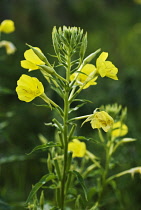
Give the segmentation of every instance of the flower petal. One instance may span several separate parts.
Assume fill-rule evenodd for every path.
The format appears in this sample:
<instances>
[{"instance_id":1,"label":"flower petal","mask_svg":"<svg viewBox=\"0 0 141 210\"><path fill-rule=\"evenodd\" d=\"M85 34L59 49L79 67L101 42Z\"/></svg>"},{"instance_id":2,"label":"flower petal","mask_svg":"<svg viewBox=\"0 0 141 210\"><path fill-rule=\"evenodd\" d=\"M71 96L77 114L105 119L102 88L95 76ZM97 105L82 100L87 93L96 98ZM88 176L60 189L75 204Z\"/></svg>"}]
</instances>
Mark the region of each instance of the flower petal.
<instances>
[{"instance_id":1,"label":"flower petal","mask_svg":"<svg viewBox=\"0 0 141 210\"><path fill-rule=\"evenodd\" d=\"M33 63L27 60L22 60L21 62L21 66L26 69L32 70L36 70L40 68L39 67Z\"/></svg>"},{"instance_id":2,"label":"flower petal","mask_svg":"<svg viewBox=\"0 0 141 210\"><path fill-rule=\"evenodd\" d=\"M41 60L40 60L38 56L34 53L32 49L28 49L30 50L26 50L24 54L25 59L33 63L39 65L41 65L46 64ZM39 48L35 47L35 49L37 49L41 52L42 52Z\"/></svg>"},{"instance_id":3,"label":"flower petal","mask_svg":"<svg viewBox=\"0 0 141 210\"><path fill-rule=\"evenodd\" d=\"M108 53L106 52L102 52L98 58L97 57L96 64L97 67L102 64L100 63L103 62L107 59L108 55Z\"/></svg>"},{"instance_id":4,"label":"flower petal","mask_svg":"<svg viewBox=\"0 0 141 210\"><path fill-rule=\"evenodd\" d=\"M117 137L123 136L127 134L128 132L128 127L124 124L119 121L115 123L114 122L112 129L113 129L112 132L112 136Z\"/></svg>"}]
</instances>

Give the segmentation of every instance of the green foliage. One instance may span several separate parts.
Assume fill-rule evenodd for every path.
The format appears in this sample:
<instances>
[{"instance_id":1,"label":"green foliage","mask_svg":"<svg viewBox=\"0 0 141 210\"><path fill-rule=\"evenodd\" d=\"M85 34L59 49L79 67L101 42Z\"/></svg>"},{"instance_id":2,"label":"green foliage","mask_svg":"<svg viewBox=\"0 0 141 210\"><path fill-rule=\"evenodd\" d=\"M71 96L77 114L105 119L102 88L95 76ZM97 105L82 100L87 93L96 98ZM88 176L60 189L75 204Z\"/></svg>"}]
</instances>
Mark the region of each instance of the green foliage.
<instances>
[{"instance_id":1,"label":"green foliage","mask_svg":"<svg viewBox=\"0 0 141 210\"><path fill-rule=\"evenodd\" d=\"M101 79L98 87L94 93L92 88L81 93L80 97L93 100L94 104L85 105L76 111L77 116L88 114L93 111L93 107L98 107L102 104L114 103L117 101L128 108L128 115L127 122L129 129L129 135L136 139L140 139L141 110L140 112L141 96L138 90L140 90L140 68L141 64L140 53L140 19L141 15L140 10L140 5L128 0L120 1L119 0L109 1L100 0L96 1L87 0L81 1L77 0L67 1L63 0L58 2L54 1L47 2L34 0L26 1L9 1L1 0L1 20L9 18L15 20L16 32L10 35L2 35L3 39L8 39L16 44L17 50L15 54L8 56L4 55L5 51L0 49L1 56L0 60L1 64L1 75L0 79L1 87L0 91L1 95L0 110L2 130L0 131L1 157L1 161L5 160L1 166L1 196L7 203L22 202L27 198L32 183L36 183L46 170L45 162L46 154L34 153L34 157L23 155L29 153L38 143L38 134L41 133L53 142L54 138L54 127L50 127L46 132L46 126L41 125L45 122L49 122L55 114L47 111L44 107L37 107L32 104L28 104L18 102L15 92L16 81L24 70L20 70L19 61L23 59L23 53L26 48L25 43L30 43L34 46L37 46L42 48L50 63L54 63L54 57L46 53L50 52L52 55L51 30L54 25L62 25L79 26L88 32L88 54L92 52L94 48L97 49L101 46L103 51L108 51L111 59L116 63L120 70L119 75L120 80L116 83L105 79L105 82ZM118 180L118 185L121 191L125 192L122 200L127 209L140 209L140 179L136 174L133 181L128 176ZM122 170L130 168L140 163L140 140L118 148L115 153L119 160L114 162L115 166L113 173L118 171L116 167L120 166ZM80 129L82 123L78 121L77 134L82 137L85 133L89 134L87 144L90 151L99 156L102 152L99 148L101 144L98 140L98 136L96 132L93 133L88 123ZM49 96L59 104L63 102L52 91L47 84L45 88ZM111 206L104 209L119 209L118 205L111 194ZM3 116L9 112L15 113L10 117ZM20 206L14 206L15 210L24 209ZM37 71L38 78L45 81ZM16 190L13 184L13 179L16 184ZM61 71L62 77L65 71ZM40 105L38 98L36 102ZM63 70L58 67L58 71ZM23 158L22 162L19 157ZM92 142L96 142L95 146ZM7 161L11 161L10 165Z\"/></svg>"}]
</instances>

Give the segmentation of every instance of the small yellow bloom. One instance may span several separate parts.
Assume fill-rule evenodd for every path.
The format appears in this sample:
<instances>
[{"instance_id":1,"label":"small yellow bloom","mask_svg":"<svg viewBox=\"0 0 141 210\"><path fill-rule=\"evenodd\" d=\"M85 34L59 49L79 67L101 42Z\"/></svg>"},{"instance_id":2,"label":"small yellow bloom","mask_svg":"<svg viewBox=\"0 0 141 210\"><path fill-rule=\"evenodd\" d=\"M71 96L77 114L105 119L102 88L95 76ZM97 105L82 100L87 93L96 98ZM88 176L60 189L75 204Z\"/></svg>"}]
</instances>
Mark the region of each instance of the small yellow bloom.
<instances>
[{"instance_id":1,"label":"small yellow bloom","mask_svg":"<svg viewBox=\"0 0 141 210\"><path fill-rule=\"evenodd\" d=\"M11 33L16 30L15 29L14 22L12 20L5 20L1 22L0 27L0 32L7 33Z\"/></svg>"},{"instance_id":2,"label":"small yellow bloom","mask_svg":"<svg viewBox=\"0 0 141 210\"><path fill-rule=\"evenodd\" d=\"M107 112L103 111L94 111L94 113L87 118L83 123L84 124L85 122L92 121L90 122L93 129L98 128L96 129L102 128L106 133L113 125L114 121L113 119Z\"/></svg>"},{"instance_id":3,"label":"small yellow bloom","mask_svg":"<svg viewBox=\"0 0 141 210\"><path fill-rule=\"evenodd\" d=\"M24 56L26 60L22 60L21 62L21 66L26 69L29 69L29 71L40 69L39 68L38 64L39 65L44 65L45 63L36 55L32 49L28 49L30 50L26 50L24 54ZM42 51L37 47L34 48L36 49L42 53Z\"/></svg>"},{"instance_id":4,"label":"small yellow bloom","mask_svg":"<svg viewBox=\"0 0 141 210\"><path fill-rule=\"evenodd\" d=\"M72 139L74 140L68 144L68 151L70 151L74 154L72 156L73 158L76 157L83 157L85 155L86 151L86 144L84 142L80 142L80 141L76 139Z\"/></svg>"},{"instance_id":5,"label":"small yellow bloom","mask_svg":"<svg viewBox=\"0 0 141 210\"><path fill-rule=\"evenodd\" d=\"M28 76L28 75L23 74L17 82L16 92L17 92L19 100L23 101L28 102L32 101L33 99L43 94L44 92L44 88L42 84L37 78Z\"/></svg>"},{"instance_id":6,"label":"small yellow bloom","mask_svg":"<svg viewBox=\"0 0 141 210\"><path fill-rule=\"evenodd\" d=\"M116 121L113 125L112 130L113 128L112 132L112 136L114 137L118 137L126 135L128 132L128 127L124 124L122 124L119 120L117 123Z\"/></svg>"},{"instance_id":7,"label":"small yellow bloom","mask_svg":"<svg viewBox=\"0 0 141 210\"><path fill-rule=\"evenodd\" d=\"M16 49L15 45L11 42L3 40L4 41L0 41L0 47L5 47L7 55L8 54L13 54L16 50Z\"/></svg>"},{"instance_id":8,"label":"small yellow bloom","mask_svg":"<svg viewBox=\"0 0 141 210\"><path fill-rule=\"evenodd\" d=\"M70 76L70 80L73 81L76 77L76 84L80 86L82 86L87 80L88 82L89 83L85 83L87 84L82 88L85 89L92 85L96 85L97 83L95 82L97 78L96 76L95 78L93 74L95 74L96 69L94 65L90 64L86 64L82 69L80 72L81 73L74 73Z\"/></svg>"},{"instance_id":9,"label":"small yellow bloom","mask_svg":"<svg viewBox=\"0 0 141 210\"><path fill-rule=\"evenodd\" d=\"M101 77L105 77L105 76L115 80L119 80L118 79L116 74L118 73L118 69L111 63L113 62L107 61L106 60L108 56L108 53L106 52L102 52L98 58L97 58L96 62L96 66L97 70Z\"/></svg>"}]
</instances>

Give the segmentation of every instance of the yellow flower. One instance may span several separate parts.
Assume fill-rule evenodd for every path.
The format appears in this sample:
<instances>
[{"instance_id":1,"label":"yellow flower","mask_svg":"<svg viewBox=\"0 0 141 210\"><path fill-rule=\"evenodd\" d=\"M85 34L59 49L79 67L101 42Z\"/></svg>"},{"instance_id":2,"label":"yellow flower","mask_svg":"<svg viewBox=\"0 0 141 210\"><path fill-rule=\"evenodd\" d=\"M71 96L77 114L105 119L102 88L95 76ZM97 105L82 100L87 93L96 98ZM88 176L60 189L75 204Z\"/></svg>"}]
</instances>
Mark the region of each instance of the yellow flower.
<instances>
[{"instance_id":1,"label":"yellow flower","mask_svg":"<svg viewBox=\"0 0 141 210\"><path fill-rule=\"evenodd\" d=\"M3 40L4 41L0 41L0 47L5 47L7 55L8 54L13 54L16 50L16 48L12 42L7 41Z\"/></svg>"},{"instance_id":2,"label":"yellow flower","mask_svg":"<svg viewBox=\"0 0 141 210\"><path fill-rule=\"evenodd\" d=\"M94 77L94 76L96 69L94 65L90 64L86 64L82 69L80 72L81 73L74 73L70 76L70 80L73 81L75 78L76 80L76 84L80 86L82 86L87 80L88 82L89 83L85 83L87 84L82 88L85 89L92 85L96 85L97 83L95 82L97 78L98 77Z\"/></svg>"},{"instance_id":3,"label":"yellow flower","mask_svg":"<svg viewBox=\"0 0 141 210\"><path fill-rule=\"evenodd\" d=\"M102 128L106 133L113 125L114 121L113 119L107 112L103 111L94 111L94 113L87 118L83 123L84 124L85 122L92 121L90 122L93 129L98 128L96 129Z\"/></svg>"},{"instance_id":4,"label":"yellow flower","mask_svg":"<svg viewBox=\"0 0 141 210\"><path fill-rule=\"evenodd\" d=\"M112 132L112 136L114 137L118 137L126 135L128 132L128 127L124 124L122 124L119 120L117 123L116 121L113 125L112 130L113 128Z\"/></svg>"},{"instance_id":5,"label":"yellow flower","mask_svg":"<svg viewBox=\"0 0 141 210\"><path fill-rule=\"evenodd\" d=\"M15 29L14 22L12 20L5 20L1 22L0 27L0 32L9 33L11 33L16 30Z\"/></svg>"},{"instance_id":6,"label":"yellow flower","mask_svg":"<svg viewBox=\"0 0 141 210\"><path fill-rule=\"evenodd\" d=\"M39 68L38 64L39 65L44 65L45 63L36 55L32 49L28 49L30 50L26 50L24 54L24 56L26 60L22 60L21 62L21 66L26 69L29 69L29 71L40 69ZM42 53L42 51L37 47L34 48L36 49L40 52Z\"/></svg>"},{"instance_id":7,"label":"yellow flower","mask_svg":"<svg viewBox=\"0 0 141 210\"><path fill-rule=\"evenodd\" d=\"M23 101L28 102L32 101L33 99L43 94L44 92L44 88L42 84L37 78L28 76L28 75L23 74L17 82L16 92L17 92L19 100Z\"/></svg>"},{"instance_id":8,"label":"yellow flower","mask_svg":"<svg viewBox=\"0 0 141 210\"><path fill-rule=\"evenodd\" d=\"M115 80L119 80L118 79L116 74L118 73L118 69L111 63L113 62L107 61L106 60L108 56L108 53L106 52L102 52L98 58L97 58L96 62L96 66L97 70L101 77L105 77L105 76Z\"/></svg>"},{"instance_id":9,"label":"yellow flower","mask_svg":"<svg viewBox=\"0 0 141 210\"><path fill-rule=\"evenodd\" d=\"M85 155L86 151L86 144L84 142L80 142L80 141L76 139L72 139L74 140L68 144L68 151L70 151L74 154L72 156L73 158L76 157L83 157Z\"/></svg>"}]
</instances>

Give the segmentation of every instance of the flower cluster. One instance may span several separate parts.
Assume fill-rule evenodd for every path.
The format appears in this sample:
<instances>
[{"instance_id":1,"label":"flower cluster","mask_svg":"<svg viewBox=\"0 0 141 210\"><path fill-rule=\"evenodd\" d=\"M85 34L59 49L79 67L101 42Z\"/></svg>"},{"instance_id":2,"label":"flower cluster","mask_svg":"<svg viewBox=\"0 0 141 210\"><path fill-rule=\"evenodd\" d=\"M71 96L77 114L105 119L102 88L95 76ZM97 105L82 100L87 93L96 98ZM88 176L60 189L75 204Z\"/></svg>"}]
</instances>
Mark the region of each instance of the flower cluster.
<instances>
[{"instance_id":1,"label":"flower cluster","mask_svg":"<svg viewBox=\"0 0 141 210\"><path fill-rule=\"evenodd\" d=\"M86 201L86 209L99 209L101 206L101 198L105 191L106 186L108 185L113 178L129 173L133 174L137 172L141 173L141 169L140 167L111 176L109 172L114 161L112 156L119 146L125 143L135 141L135 139L129 138L121 138L128 133L128 128L124 123L127 109L116 105L96 108L92 114L72 118L71 113L77 110L85 104L87 100L77 98L78 94L85 89L97 84L98 77L107 77L114 80L118 80L117 74L118 70L112 62L107 60L108 56L108 52L102 52L96 60L94 66L91 62L99 52L100 48L85 58L84 57L87 45L87 33L83 34L83 30L76 27L61 27L57 30L55 26L53 29L52 36L53 45L55 53L54 57L59 61L56 63L50 64L40 48L28 45L29 49L24 52L24 60L21 61L21 66L29 71L33 71L32 74L37 72L33 70L39 70L46 80L49 82L50 86L60 98L62 100L61 106L46 96L43 85L36 77L32 77L25 74L22 75L17 82L16 92L20 101L30 102L37 97L39 97L47 103L47 107L53 108L57 115L57 118L52 119L52 123L45 123L45 125L54 127L56 130L54 141L47 141L46 139L42 139L42 144L34 148L31 153L40 149L49 150L48 154L47 163L49 173L43 176L38 183L34 185L27 200L27 204L30 204L40 187L48 182L52 182L49 188L52 188L56 190L56 200L55 207L52 206L51 209L65 209L65 201L69 202L70 199L72 208L72 200L75 201L75 207L80 210L85 204L81 205L80 192L76 188L71 198L70 195L74 186L79 183L82 187ZM86 144L82 141L87 139L94 143L95 139L79 136L75 133L76 125L76 120L80 120L85 119L82 125L87 122L90 122L92 129L97 129L102 148L104 149L104 153L102 154L102 158L97 157L86 149ZM88 197L97 197L99 201L95 202L93 201L88 204L86 188L83 179L89 174L89 178L96 176L95 187L92 185L91 191L92 195ZM14 29L11 22L7 21L7 27L5 22L1 24L0 29L3 32L8 33ZM64 71L63 73L59 74L56 70L59 65ZM79 165L77 166L77 162L78 158L83 158ZM4 43L8 52L10 51L7 45ZM41 209L45 208L42 204ZM91 161L91 165L87 164ZM92 171L98 169L98 171ZM92 207L90 205L94 203ZM45 199L40 199L41 201Z\"/></svg>"}]
</instances>

